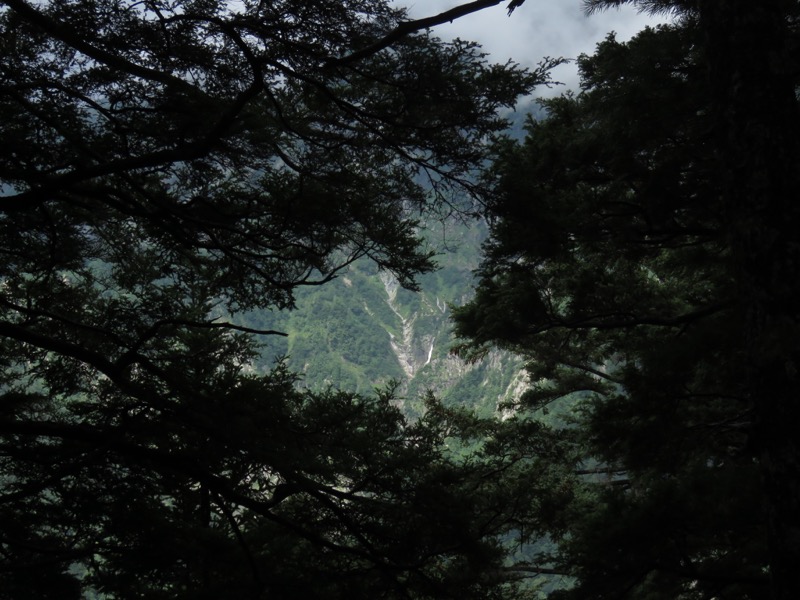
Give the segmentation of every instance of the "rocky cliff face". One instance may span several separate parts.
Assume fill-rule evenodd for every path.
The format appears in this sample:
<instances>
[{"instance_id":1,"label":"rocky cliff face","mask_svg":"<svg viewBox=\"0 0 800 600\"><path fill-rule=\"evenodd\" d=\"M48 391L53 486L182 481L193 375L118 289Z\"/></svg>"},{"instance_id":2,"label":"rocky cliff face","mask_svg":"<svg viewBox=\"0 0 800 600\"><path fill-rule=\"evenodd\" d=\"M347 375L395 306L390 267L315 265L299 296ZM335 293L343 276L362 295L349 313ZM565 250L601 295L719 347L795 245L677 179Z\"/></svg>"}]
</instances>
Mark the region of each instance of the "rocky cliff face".
<instances>
[{"instance_id":1,"label":"rocky cliff face","mask_svg":"<svg viewBox=\"0 0 800 600\"><path fill-rule=\"evenodd\" d=\"M391 350L405 375L401 389L413 405L413 398L431 390L438 395L452 402L476 406L485 411L494 410L497 404L519 394L523 388L526 380L519 360L504 353L492 352L480 363L469 363L451 354L450 350L453 340L450 333L449 304L431 290L422 289L412 307L401 305L398 299L399 286L391 275L384 273L379 276L386 294L385 301L397 318L400 336L389 332Z\"/></svg>"}]
</instances>

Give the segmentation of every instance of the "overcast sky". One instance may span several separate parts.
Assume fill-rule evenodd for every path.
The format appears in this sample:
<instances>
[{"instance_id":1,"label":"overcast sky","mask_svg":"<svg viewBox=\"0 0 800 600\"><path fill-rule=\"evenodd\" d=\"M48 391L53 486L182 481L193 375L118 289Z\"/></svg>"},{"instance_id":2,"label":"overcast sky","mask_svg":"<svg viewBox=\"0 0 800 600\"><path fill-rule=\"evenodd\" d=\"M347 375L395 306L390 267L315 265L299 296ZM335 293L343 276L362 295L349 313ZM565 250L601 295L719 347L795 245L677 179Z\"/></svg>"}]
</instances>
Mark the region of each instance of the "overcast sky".
<instances>
[{"instance_id":1,"label":"overcast sky","mask_svg":"<svg viewBox=\"0 0 800 600\"><path fill-rule=\"evenodd\" d=\"M504 62L510 58L524 66L533 66L545 56L575 58L582 53L592 54L597 43L613 30L619 40L627 40L646 25L660 22L629 7L586 16L580 0L528 0L510 16L506 15L508 1L433 29L437 35L444 39L460 38L480 42L494 62ZM469 0L395 0L396 4L407 7L412 18L432 16ZM550 90L538 89L535 95L544 96L560 93L569 88L577 88L578 81L576 69L574 65L560 67L552 77L567 84Z\"/></svg>"}]
</instances>

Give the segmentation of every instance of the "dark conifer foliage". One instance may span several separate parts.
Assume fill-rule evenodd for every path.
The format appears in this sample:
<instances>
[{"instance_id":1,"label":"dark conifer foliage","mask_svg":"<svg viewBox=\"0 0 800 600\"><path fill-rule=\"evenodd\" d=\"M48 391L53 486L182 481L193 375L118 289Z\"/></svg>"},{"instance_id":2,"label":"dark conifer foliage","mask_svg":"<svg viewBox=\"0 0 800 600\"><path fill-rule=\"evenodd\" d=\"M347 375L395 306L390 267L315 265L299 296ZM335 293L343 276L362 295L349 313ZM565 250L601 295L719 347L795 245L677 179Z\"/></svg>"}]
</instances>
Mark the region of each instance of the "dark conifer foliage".
<instances>
[{"instance_id":1,"label":"dark conifer foliage","mask_svg":"<svg viewBox=\"0 0 800 600\"><path fill-rule=\"evenodd\" d=\"M495 538L512 525L517 508L498 505L497 478L512 466L509 461L473 462L446 450L462 429L432 403L428 418L409 425L393 405L389 391L371 399L334 391L316 394L296 391L296 378L281 365L266 375L249 371L258 332L231 324L239 310L291 308L296 287L322 284L358 257L368 257L413 288L415 274L432 269L431 255L416 236L413 214L456 207L458 197L477 194L473 175L485 158L484 141L505 125L496 113L545 77L506 66L487 66L474 44L441 42L427 32L410 33L387 48L342 63L335 60L372 44L395 27L404 14L377 0L244 2L74 0L32 3L7 0L0 7L0 329L3 369L0 389L0 597L73 598L95 591L107 598L325 598L492 597L502 592L497 573L503 557ZM418 186L421 176L431 184L432 193Z\"/></svg>"},{"instance_id":2,"label":"dark conifer foliage","mask_svg":"<svg viewBox=\"0 0 800 600\"><path fill-rule=\"evenodd\" d=\"M783 243L786 223L764 222L759 206L797 226L787 195L797 193L783 178L781 194L754 183L744 161L743 130L757 140L765 131L746 129L759 123L769 105L749 105L754 112L720 113L735 94L712 75L722 61L709 39L708 23L689 10L679 24L645 31L624 45L610 36L592 57L581 58L582 92L547 101L548 119L530 124L527 140L500 146L493 176L496 193L488 208L492 227L475 299L457 313L458 331L466 340L462 353L478 353L495 344L527 356L532 384L516 409L551 409L568 396L573 410L564 429L573 450L562 452L567 492L551 523L552 537L559 542L557 554L539 557L539 565L575 575L575 588L558 594L566 598L789 598L796 583L780 573L799 549L794 532L797 477L793 430L799 425L793 407L799 389L791 384L797 341L789 342L774 330L754 347L753 285L760 291L763 318L785 317L785 336L796 324L796 308L778 307L774 290L795 285L797 268L780 270L781 285L766 278L794 255ZM794 144L775 137L782 167L762 162L762 185L798 168ZM748 225L779 233L758 278L748 257L766 238L744 233ZM768 392L776 383L753 375L779 358L788 370L781 377L782 401ZM756 152L767 151L767 142L749 147ZM727 14L726 3L718 3L719 15ZM775 76L764 63L765 78Z\"/></svg>"}]
</instances>

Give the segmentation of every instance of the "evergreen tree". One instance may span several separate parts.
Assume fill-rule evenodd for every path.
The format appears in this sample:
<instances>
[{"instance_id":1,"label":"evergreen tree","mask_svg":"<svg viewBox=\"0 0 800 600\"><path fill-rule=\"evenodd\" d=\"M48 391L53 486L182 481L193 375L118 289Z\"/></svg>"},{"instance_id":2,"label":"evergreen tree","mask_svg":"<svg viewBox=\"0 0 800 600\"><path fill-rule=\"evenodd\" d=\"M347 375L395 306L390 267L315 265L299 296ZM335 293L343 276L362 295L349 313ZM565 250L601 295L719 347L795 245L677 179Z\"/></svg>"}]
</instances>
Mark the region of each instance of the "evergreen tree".
<instances>
[{"instance_id":1,"label":"evergreen tree","mask_svg":"<svg viewBox=\"0 0 800 600\"><path fill-rule=\"evenodd\" d=\"M604 7L628 2L647 10L671 10L688 18L696 18L701 35L699 43L705 49L712 145L719 163L720 175L718 193L731 253L731 271L737 287L736 305L745 356L745 393L753 405L753 437L764 496L769 554L769 572L773 597L786 600L800 596L800 582L794 573L800 560L800 451L795 430L800 420L799 348L794 334L800 321L796 299L799 293L797 233L800 221L797 203L800 122L797 104L797 28L799 5L795 0L766 0L760 3L746 0L589 0L588 6Z\"/></svg>"},{"instance_id":2,"label":"evergreen tree","mask_svg":"<svg viewBox=\"0 0 800 600\"><path fill-rule=\"evenodd\" d=\"M568 397L567 441L559 457L568 491L558 509L540 523L559 542L557 554L538 556L539 565L576 576L575 587L560 594L572 598L789 598L796 583L780 573L799 547L792 533L797 515L789 510L797 483L791 430L797 423L788 397L763 396L771 387L753 374L780 359L789 371L769 384L788 386L794 342L789 343L793 310L787 303L778 312L764 272L757 279L742 244L756 243L742 232L745 209L752 227L765 227L760 206L794 224L786 196L759 186L760 200L736 190L733 181L752 191L754 172L736 173L748 111L726 114L735 124L720 122L722 105L734 106L730 97L720 98L719 62L703 16L684 7L681 21L673 26L645 31L625 45L610 36L592 57L581 58L582 92L547 101L548 119L531 125L525 142L501 146L494 170L496 195L488 206L492 227L475 299L456 314L463 353L479 353L493 344L519 352L528 359L532 386L515 409L552 409ZM786 316L787 330L753 346L754 289L770 293L757 302L773 302L763 317ZM792 287L785 224L769 256L779 264L760 263L772 276L783 268L781 286ZM777 166L762 162L761 185L787 185L787 180L771 181L797 162L792 141ZM750 125L765 117L765 102ZM753 150L766 151L765 140Z\"/></svg>"},{"instance_id":3,"label":"evergreen tree","mask_svg":"<svg viewBox=\"0 0 800 600\"><path fill-rule=\"evenodd\" d=\"M413 289L415 275L432 269L431 255L416 235L414 214L458 207L458 197L475 195L474 174L485 160L485 140L505 124L496 114L546 75L486 64L475 44L442 42L415 25L385 43L405 15L382 0L241 2L147 0L141 3L74 0L32 3L4 0L0 13L0 292L2 363L0 390L0 597L77 598L96 592L104 598L299 598L490 597L503 593L498 536L512 526L517 508L498 505L498 478L511 467L505 460L477 461L446 450L460 434L470 437L481 427L432 407L427 418L411 425L394 409L390 391L370 399L341 392L302 393L282 363L265 375L250 371L259 335L279 334L235 325L239 311L292 308L297 287L324 284L355 259L365 256Z\"/></svg>"}]
</instances>

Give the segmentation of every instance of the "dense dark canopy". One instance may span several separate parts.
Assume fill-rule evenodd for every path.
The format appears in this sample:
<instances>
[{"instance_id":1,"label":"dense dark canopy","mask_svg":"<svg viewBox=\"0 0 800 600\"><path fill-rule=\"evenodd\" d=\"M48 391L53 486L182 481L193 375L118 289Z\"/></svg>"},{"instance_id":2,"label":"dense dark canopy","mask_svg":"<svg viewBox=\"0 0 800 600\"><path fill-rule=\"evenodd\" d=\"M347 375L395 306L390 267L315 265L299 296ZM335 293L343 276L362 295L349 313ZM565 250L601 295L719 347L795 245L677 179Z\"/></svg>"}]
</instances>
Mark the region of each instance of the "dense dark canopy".
<instances>
[{"instance_id":1,"label":"dense dark canopy","mask_svg":"<svg viewBox=\"0 0 800 600\"><path fill-rule=\"evenodd\" d=\"M1 0L0 19L0 598L518 598L515 579L538 574L569 575L544 590L568 598L796 599L800 553L798 249L798 3L792 0L590 0L588 11L626 4L676 15L677 22L620 44L611 36L581 62L583 91L546 102L548 119L531 125L524 143L500 142L494 165L483 178L489 142L506 125L497 113L546 78L547 63L536 73L487 64L474 43L443 43L424 28L502 2L478 0L414 22L384 0L233 2L214 1ZM465 354L499 345L529 358L532 388L496 423L427 400L425 416L411 423L395 407L391 388L368 398L340 391L303 392L282 361L266 374L252 369L259 332L236 324L241 311L291 309L297 287L323 284L364 256L411 288L434 263L417 230L421 217L483 207L492 229L475 299L456 314Z\"/></svg>"},{"instance_id":2,"label":"dense dark canopy","mask_svg":"<svg viewBox=\"0 0 800 600\"><path fill-rule=\"evenodd\" d=\"M674 25L644 32L626 44L609 37L592 57L581 58L582 92L545 102L548 119L530 125L525 142L501 145L492 178L496 192L487 209L492 227L475 299L456 314L466 355L496 344L527 356L532 385L516 408L557 411L570 438L561 458L571 491L549 529L560 545L556 554L539 556L542 565L575 575L576 585L565 598L796 598L800 592L794 570L800 559L800 454L796 432L800 422L798 368L798 205L797 2L700 1L696 2L631 2L644 10L671 10L679 17ZM599 1L586 3L590 11L625 3Z\"/></svg>"},{"instance_id":3,"label":"dense dark canopy","mask_svg":"<svg viewBox=\"0 0 800 600\"><path fill-rule=\"evenodd\" d=\"M234 324L239 310L290 308L296 287L325 283L352 260L366 256L413 288L415 275L433 268L430 253L417 238L415 215L472 206L480 191L473 184L490 136L505 126L497 113L545 76L485 63L477 47L465 42L443 43L423 30L355 59L340 60L379 41L404 18L383 0L242 2L74 0L32 3L4 0L0 9L0 361L0 597L76 598L97 592L108 598L489 597L498 590L501 554L495 541L514 517L493 500L492 481L503 465L474 465L447 453L445 439L459 434L444 414L409 425L393 406L388 391L371 400L340 392L314 394L295 390L296 378L281 365L267 375L251 372L257 333Z\"/></svg>"}]
</instances>

